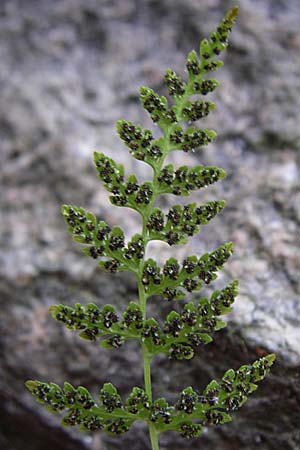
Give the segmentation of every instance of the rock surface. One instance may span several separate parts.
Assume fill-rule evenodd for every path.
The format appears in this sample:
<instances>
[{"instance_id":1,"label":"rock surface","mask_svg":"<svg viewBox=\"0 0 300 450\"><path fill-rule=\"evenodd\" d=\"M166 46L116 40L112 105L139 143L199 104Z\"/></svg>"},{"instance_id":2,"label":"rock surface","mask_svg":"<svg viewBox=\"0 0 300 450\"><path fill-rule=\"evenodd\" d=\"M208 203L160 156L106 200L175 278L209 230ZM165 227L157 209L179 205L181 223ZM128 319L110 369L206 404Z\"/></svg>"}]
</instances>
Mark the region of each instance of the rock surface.
<instances>
[{"instance_id":1,"label":"rock surface","mask_svg":"<svg viewBox=\"0 0 300 450\"><path fill-rule=\"evenodd\" d=\"M137 92L140 85L149 85L161 93L164 70L170 67L182 74L185 54L214 28L232 2L216 0L39 0L2 0L0 6L0 81L2 89L0 112L1 220L0 275L1 321L0 418L1 424L0 445L2 450L102 450L128 448L132 450L150 449L146 430L138 424L125 437L88 436L61 428L58 419L37 406L24 388L24 379L35 378L86 385L96 394L98 387L108 380L116 384L124 396L135 385L142 384L139 350L133 344L111 352L84 342L52 321L48 313L50 304L96 301L101 305L112 301L121 312L128 301L137 297L135 280L126 274L113 277L99 271L94 263L85 259L67 234L60 213L61 203L72 203L90 209L109 223L122 225L129 234L140 229L138 217L132 212L112 208L92 166L92 150L96 148L111 154L142 179L150 175L143 165L132 159L116 136L114 122L122 117L151 127L150 120L139 105ZM154 364L155 396L165 393L172 400L176 392L189 384L201 388L213 377L219 377L228 368L249 362L269 351L278 353L278 361L272 373L229 425L207 431L200 441L184 441L173 434L162 435L161 450L182 450L201 448L220 450L300 450L299 418L300 390L299 382L300 350L299 344L300 306L299 248L300 196L299 170L300 5L298 0L240 0L241 13L225 57L225 65L217 76L222 85L213 97L218 109L204 123L220 133L216 144L194 154L175 154L173 160L178 164L214 164L225 168L229 175L220 185L192 196L195 201L224 197L228 204L222 215L185 246L175 250L178 256L207 251L228 240L235 242L235 253L214 288L233 278L240 279L240 295L229 321L228 331L218 333L214 342L188 364L157 358ZM164 260L174 250L155 244L149 252ZM165 304L155 299L149 307L154 316L167 311ZM161 207L174 204L174 198L161 199Z\"/></svg>"}]
</instances>

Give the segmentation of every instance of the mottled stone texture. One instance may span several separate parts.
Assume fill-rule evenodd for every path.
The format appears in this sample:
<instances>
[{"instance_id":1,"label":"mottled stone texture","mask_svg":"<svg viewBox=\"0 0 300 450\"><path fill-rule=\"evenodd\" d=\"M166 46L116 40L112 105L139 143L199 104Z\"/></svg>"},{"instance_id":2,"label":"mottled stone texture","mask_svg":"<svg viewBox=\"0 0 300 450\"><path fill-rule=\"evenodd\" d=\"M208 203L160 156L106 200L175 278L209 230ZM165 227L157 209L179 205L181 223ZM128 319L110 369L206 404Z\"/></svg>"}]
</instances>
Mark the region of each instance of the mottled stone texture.
<instances>
[{"instance_id":1,"label":"mottled stone texture","mask_svg":"<svg viewBox=\"0 0 300 450\"><path fill-rule=\"evenodd\" d=\"M134 384L141 385L140 353L136 346L128 345L117 351L100 349L68 332L50 318L47 310L51 304L95 301L102 305L111 301L122 311L128 300L137 298L135 280L126 274L114 277L101 272L93 261L86 258L67 234L60 212L61 203L74 203L92 210L109 223L122 225L129 235L141 227L137 215L133 212L109 206L106 193L98 181L92 165L93 148L108 152L145 180L152 172L130 157L115 133L114 122L121 117L151 126L149 118L139 105L137 88L144 83L163 93L162 79L165 68L169 66L183 74L184 56L215 26L232 2L221 0L1 0L0 5L0 72L1 94L0 112L1 216L0 280L1 302L1 352L0 405L1 423L0 446L2 450L73 450L150 449L145 427L138 424L125 437L88 436L60 427L58 418L44 411L24 389L24 379L35 378L61 383L66 379L77 385L84 384L97 394L98 386L111 379L125 396ZM217 76L222 85L212 97L218 108L204 123L220 133L216 144L193 154L178 153L172 157L175 164L215 164L225 168L229 175L220 185L192 195L196 202L222 197L229 202L225 211L185 247L169 249L164 245L153 245L150 253L161 259L174 252L181 256L211 250L226 240L234 240L236 251L214 288L235 277L240 278L240 294L227 331L218 333L215 341L190 362L173 363L160 356L154 362L155 396L166 394L171 401L180 389L190 384L200 390L211 377L218 377L228 368L249 362L268 351L275 351L279 357L274 370L230 424L207 431L200 440L187 442L172 434L162 435L161 450L205 449L210 450L300 450L299 418L300 311L299 242L300 201L299 178L300 112L300 0L240 0L241 11L222 70ZM154 315L165 314L170 306L155 298L148 309ZM174 196L160 200L162 208L174 203Z\"/></svg>"}]
</instances>

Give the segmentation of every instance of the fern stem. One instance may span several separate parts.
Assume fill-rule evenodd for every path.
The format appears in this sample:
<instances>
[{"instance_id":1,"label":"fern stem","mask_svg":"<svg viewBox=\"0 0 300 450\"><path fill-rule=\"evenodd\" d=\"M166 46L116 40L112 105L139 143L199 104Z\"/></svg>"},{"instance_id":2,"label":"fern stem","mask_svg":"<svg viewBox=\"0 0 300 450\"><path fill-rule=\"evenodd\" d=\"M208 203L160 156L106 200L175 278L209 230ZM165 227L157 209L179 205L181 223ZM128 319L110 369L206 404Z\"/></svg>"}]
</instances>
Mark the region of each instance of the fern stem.
<instances>
[{"instance_id":1,"label":"fern stem","mask_svg":"<svg viewBox=\"0 0 300 450\"><path fill-rule=\"evenodd\" d=\"M155 427L151 424L149 424L150 439L151 441L152 450L159 450L158 434L155 429Z\"/></svg>"},{"instance_id":2,"label":"fern stem","mask_svg":"<svg viewBox=\"0 0 300 450\"><path fill-rule=\"evenodd\" d=\"M143 273L139 273L138 276L138 283L139 301L140 305L144 320L145 318L146 320L146 300L147 300L143 285L141 280L142 274ZM144 260L142 260L140 267L140 268L143 266Z\"/></svg>"},{"instance_id":3,"label":"fern stem","mask_svg":"<svg viewBox=\"0 0 300 450\"><path fill-rule=\"evenodd\" d=\"M152 358L144 344L142 344L142 355L143 363L144 381L145 391L148 397L150 402L152 402L152 395L151 372L151 360ZM139 301L144 320L146 318L146 303L147 299L143 284L141 280L142 276L141 270L138 275L138 283ZM158 434L153 424L149 423L149 431L152 450L159 450ZM145 226L145 221L144 219L143 234L144 239L147 232ZM142 261L140 268L141 268L144 261Z\"/></svg>"},{"instance_id":4,"label":"fern stem","mask_svg":"<svg viewBox=\"0 0 300 450\"><path fill-rule=\"evenodd\" d=\"M151 403L152 400L152 396L151 373L151 359L152 359L144 345L142 345L143 364L144 374L144 379L145 391ZM158 434L153 424L149 423L149 431L152 449L153 450L159 450L158 435Z\"/></svg>"},{"instance_id":5,"label":"fern stem","mask_svg":"<svg viewBox=\"0 0 300 450\"><path fill-rule=\"evenodd\" d=\"M152 401L152 394L151 375L151 359L145 346L142 346L143 359L144 377L145 391L147 394L150 401Z\"/></svg>"},{"instance_id":6,"label":"fern stem","mask_svg":"<svg viewBox=\"0 0 300 450\"><path fill-rule=\"evenodd\" d=\"M153 181L154 191L153 196L144 214L142 214L143 221L142 234L145 244L145 254L149 239L147 227L147 222L153 207L153 205L158 194L158 177L161 171L165 159L168 153L170 141L169 140L170 134L172 130L172 126L163 129L163 137L164 141L163 148L163 154L159 162L153 168L154 172ZM151 365L152 356L149 353L145 345L142 344L142 352L144 376L144 381L145 391L151 403L152 401ZM147 297L142 281L142 270L145 259L143 258L140 262L138 276L138 283L139 301L144 320L146 319L147 313L146 311ZM154 424L150 422L148 424L152 450L159 450L159 445L158 436L159 434L155 428Z\"/></svg>"}]
</instances>

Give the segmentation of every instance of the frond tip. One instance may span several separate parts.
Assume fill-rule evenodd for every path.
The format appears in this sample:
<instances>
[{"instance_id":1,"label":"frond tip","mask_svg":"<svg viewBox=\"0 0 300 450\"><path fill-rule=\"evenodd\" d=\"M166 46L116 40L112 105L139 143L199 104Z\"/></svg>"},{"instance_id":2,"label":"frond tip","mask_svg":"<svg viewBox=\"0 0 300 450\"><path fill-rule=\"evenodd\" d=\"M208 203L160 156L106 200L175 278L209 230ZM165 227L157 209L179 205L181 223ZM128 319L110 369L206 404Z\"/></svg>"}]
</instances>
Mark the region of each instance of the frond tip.
<instances>
[{"instance_id":1,"label":"frond tip","mask_svg":"<svg viewBox=\"0 0 300 450\"><path fill-rule=\"evenodd\" d=\"M226 16L231 22L235 21L238 15L239 11L239 6L235 5L237 6L235 6L230 10L228 12Z\"/></svg>"}]
</instances>

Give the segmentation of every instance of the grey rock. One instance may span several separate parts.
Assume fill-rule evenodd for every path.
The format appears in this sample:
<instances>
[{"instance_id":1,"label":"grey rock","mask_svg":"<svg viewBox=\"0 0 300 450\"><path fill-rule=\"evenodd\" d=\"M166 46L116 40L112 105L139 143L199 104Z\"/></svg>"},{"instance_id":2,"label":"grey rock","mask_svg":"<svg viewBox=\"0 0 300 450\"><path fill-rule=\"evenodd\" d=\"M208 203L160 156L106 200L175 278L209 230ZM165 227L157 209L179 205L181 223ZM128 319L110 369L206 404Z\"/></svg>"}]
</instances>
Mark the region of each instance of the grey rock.
<instances>
[{"instance_id":1,"label":"grey rock","mask_svg":"<svg viewBox=\"0 0 300 450\"><path fill-rule=\"evenodd\" d=\"M83 302L114 303L121 313L128 301L137 297L135 280L127 274L111 276L99 271L95 263L86 259L67 234L60 212L60 204L67 203L81 205L109 223L122 225L128 236L139 230L140 222L136 214L110 206L107 193L98 181L92 163L92 150L97 149L106 152L124 164L129 172L136 172L142 180L152 175L150 170L130 157L116 135L114 122L121 117L151 127L151 122L138 103L139 85L149 85L162 93L164 68L171 67L183 75L184 59L188 51L215 27L232 2L215 0L117 0L113 2L102 0L2 0L0 6L0 83L1 87L0 122L1 212L0 229L1 367L0 372L1 420L0 445L3 450L79 449L90 450L150 448L145 427L139 423L124 437L88 436L59 426L59 420L37 405L24 388L24 380L31 378L85 385L96 395L101 385L110 379L126 396L133 385L142 385L139 348L133 344L111 352L86 342L63 329L50 318L48 311L51 304ZM201 202L215 198L225 198L228 205L224 212L186 246L176 249L154 243L148 253L161 261L175 252L179 257L211 250L224 241L233 240L236 252L212 288L217 288L233 278L240 279L240 296L230 317L228 330L219 332L214 342L188 364L169 361L159 356L154 362L155 396L165 395L174 402L178 391L190 384L200 390L213 377L218 379L227 368L250 362L269 351L277 352L278 360L273 371L229 425L207 430L199 441L186 442L171 433L162 436L160 450L202 448L220 450L296 450L300 448L299 421L299 375L300 275L299 240L300 206L299 157L300 4L298 0L244 0L225 60L225 65L217 76L222 85L213 96L218 108L202 125L214 128L220 134L216 144L193 154L173 154L174 164L213 164L226 168L229 177L219 185L194 195L188 200ZM155 298L149 306L149 313L157 316L166 314L171 306ZM160 207L167 208L180 198L160 198Z\"/></svg>"}]
</instances>

